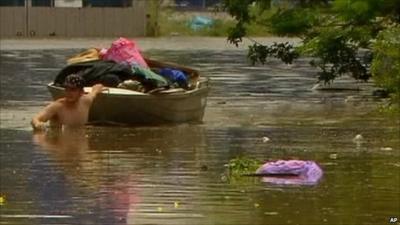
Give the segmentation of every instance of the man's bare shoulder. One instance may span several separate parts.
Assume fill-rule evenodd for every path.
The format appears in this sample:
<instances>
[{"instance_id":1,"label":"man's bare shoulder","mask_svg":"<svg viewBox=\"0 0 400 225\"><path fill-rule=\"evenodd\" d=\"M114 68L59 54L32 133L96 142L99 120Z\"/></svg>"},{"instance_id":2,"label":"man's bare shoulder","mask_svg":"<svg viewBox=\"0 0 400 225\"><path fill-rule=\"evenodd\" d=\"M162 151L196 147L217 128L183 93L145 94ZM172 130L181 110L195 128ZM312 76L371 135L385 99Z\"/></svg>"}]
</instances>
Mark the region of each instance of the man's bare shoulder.
<instances>
[{"instance_id":1,"label":"man's bare shoulder","mask_svg":"<svg viewBox=\"0 0 400 225\"><path fill-rule=\"evenodd\" d=\"M60 98L52 102L56 105L61 105L65 104L66 100L65 98Z\"/></svg>"},{"instance_id":2,"label":"man's bare shoulder","mask_svg":"<svg viewBox=\"0 0 400 225\"><path fill-rule=\"evenodd\" d=\"M53 108L58 109L62 107L63 107L63 106L66 102L65 98L61 98L59 99L58 99L49 104L49 107Z\"/></svg>"}]
</instances>

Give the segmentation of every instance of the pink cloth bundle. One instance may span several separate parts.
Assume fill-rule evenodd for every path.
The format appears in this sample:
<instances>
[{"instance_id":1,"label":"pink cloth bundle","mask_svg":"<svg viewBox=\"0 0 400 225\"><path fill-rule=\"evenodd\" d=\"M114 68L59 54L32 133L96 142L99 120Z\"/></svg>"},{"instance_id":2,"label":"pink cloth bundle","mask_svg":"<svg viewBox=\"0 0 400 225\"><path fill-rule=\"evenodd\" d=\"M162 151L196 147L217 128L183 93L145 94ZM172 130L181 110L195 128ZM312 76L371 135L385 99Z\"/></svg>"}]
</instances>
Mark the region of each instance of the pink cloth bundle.
<instances>
[{"instance_id":1,"label":"pink cloth bundle","mask_svg":"<svg viewBox=\"0 0 400 225\"><path fill-rule=\"evenodd\" d=\"M129 65L134 65L139 66L144 68L148 68L148 66L146 62L142 56L139 49L134 41L129 40L122 37L115 41L114 41L109 49L103 49L100 51L100 55L103 60L111 60L116 62L117 63Z\"/></svg>"},{"instance_id":2,"label":"pink cloth bundle","mask_svg":"<svg viewBox=\"0 0 400 225\"><path fill-rule=\"evenodd\" d=\"M259 168L257 169L256 174L263 176L263 181L265 182L279 184L294 184L300 185L315 184L319 181L323 174L321 169L314 161L292 160L277 160L279 161L268 162L264 164Z\"/></svg>"}]
</instances>

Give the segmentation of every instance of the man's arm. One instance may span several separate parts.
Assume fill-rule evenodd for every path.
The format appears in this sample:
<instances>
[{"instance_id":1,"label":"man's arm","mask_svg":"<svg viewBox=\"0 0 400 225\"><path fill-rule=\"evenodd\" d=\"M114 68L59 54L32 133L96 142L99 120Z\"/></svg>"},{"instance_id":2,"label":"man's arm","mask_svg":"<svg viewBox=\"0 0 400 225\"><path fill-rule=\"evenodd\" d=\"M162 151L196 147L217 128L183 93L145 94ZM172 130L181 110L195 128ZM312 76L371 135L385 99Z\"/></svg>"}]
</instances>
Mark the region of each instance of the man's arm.
<instances>
[{"instance_id":1,"label":"man's arm","mask_svg":"<svg viewBox=\"0 0 400 225\"><path fill-rule=\"evenodd\" d=\"M59 107L60 107L58 102L52 102L47 106L40 112L32 118L31 123L32 127L35 131L40 130L44 130L45 128L45 123L55 116L56 116Z\"/></svg>"},{"instance_id":2,"label":"man's arm","mask_svg":"<svg viewBox=\"0 0 400 225\"><path fill-rule=\"evenodd\" d=\"M92 103L94 99L95 99L97 95L103 91L109 89L105 87L101 84L97 84L93 86L92 85L92 89L90 93L86 95L87 97L90 101L90 103Z\"/></svg>"}]
</instances>

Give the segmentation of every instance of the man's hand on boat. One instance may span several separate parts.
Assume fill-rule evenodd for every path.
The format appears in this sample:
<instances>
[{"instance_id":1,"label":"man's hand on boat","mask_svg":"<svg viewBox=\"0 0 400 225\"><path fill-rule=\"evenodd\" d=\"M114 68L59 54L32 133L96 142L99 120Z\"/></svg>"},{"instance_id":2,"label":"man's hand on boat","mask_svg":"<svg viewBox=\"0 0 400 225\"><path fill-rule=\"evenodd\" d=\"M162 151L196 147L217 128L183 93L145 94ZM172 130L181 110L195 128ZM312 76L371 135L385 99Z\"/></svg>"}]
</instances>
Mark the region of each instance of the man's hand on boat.
<instances>
[{"instance_id":1,"label":"man's hand on boat","mask_svg":"<svg viewBox=\"0 0 400 225\"><path fill-rule=\"evenodd\" d=\"M104 91L108 91L110 89L106 87L101 84L97 84L92 87L92 91L90 92L93 92L100 93Z\"/></svg>"}]
</instances>

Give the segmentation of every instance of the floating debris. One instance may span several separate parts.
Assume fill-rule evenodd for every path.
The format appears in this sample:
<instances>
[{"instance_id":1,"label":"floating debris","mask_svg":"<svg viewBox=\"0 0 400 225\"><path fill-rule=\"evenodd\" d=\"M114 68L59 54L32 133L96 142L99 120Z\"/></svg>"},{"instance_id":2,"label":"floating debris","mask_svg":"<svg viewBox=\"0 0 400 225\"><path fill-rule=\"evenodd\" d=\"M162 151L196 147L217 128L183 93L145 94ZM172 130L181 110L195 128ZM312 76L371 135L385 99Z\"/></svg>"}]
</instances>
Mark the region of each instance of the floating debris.
<instances>
[{"instance_id":1,"label":"floating debris","mask_svg":"<svg viewBox=\"0 0 400 225\"><path fill-rule=\"evenodd\" d=\"M1 195L0 198L0 206L3 206L4 205L6 201L6 197L3 195Z\"/></svg>"},{"instance_id":2,"label":"floating debris","mask_svg":"<svg viewBox=\"0 0 400 225\"><path fill-rule=\"evenodd\" d=\"M272 215L270 216L274 215L278 215L280 213L276 212L264 212L264 215Z\"/></svg>"},{"instance_id":3,"label":"floating debris","mask_svg":"<svg viewBox=\"0 0 400 225\"><path fill-rule=\"evenodd\" d=\"M394 150L390 147L381 147L380 150L383 151L391 151Z\"/></svg>"},{"instance_id":4,"label":"floating debris","mask_svg":"<svg viewBox=\"0 0 400 225\"><path fill-rule=\"evenodd\" d=\"M257 169L256 174L257 175L262 177L263 182L278 184L291 185L313 185L318 183L323 174L322 170L314 161L292 160L277 160L279 161L268 162L263 165Z\"/></svg>"},{"instance_id":5,"label":"floating debris","mask_svg":"<svg viewBox=\"0 0 400 225\"><path fill-rule=\"evenodd\" d=\"M329 155L329 158L332 159L337 159L337 154L335 153L333 153Z\"/></svg>"},{"instance_id":6,"label":"floating debris","mask_svg":"<svg viewBox=\"0 0 400 225\"><path fill-rule=\"evenodd\" d=\"M265 137L263 137L262 139L263 143L265 143L271 140L269 139L271 138Z\"/></svg>"},{"instance_id":7,"label":"floating debris","mask_svg":"<svg viewBox=\"0 0 400 225\"><path fill-rule=\"evenodd\" d=\"M228 177L224 174L222 174L220 178L221 181L223 182L227 182L228 181Z\"/></svg>"},{"instance_id":8,"label":"floating debris","mask_svg":"<svg viewBox=\"0 0 400 225\"><path fill-rule=\"evenodd\" d=\"M364 141L364 137L360 134L358 134L353 138L353 142L359 143L363 141Z\"/></svg>"},{"instance_id":9,"label":"floating debris","mask_svg":"<svg viewBox=\"0 0 400 225\"><path fill-rule=\"evenodd\" d=\"M208 166L207 165L203 165L200 167L201 171L207 171L208 170Z\"/></svg>"}]
</instances>

